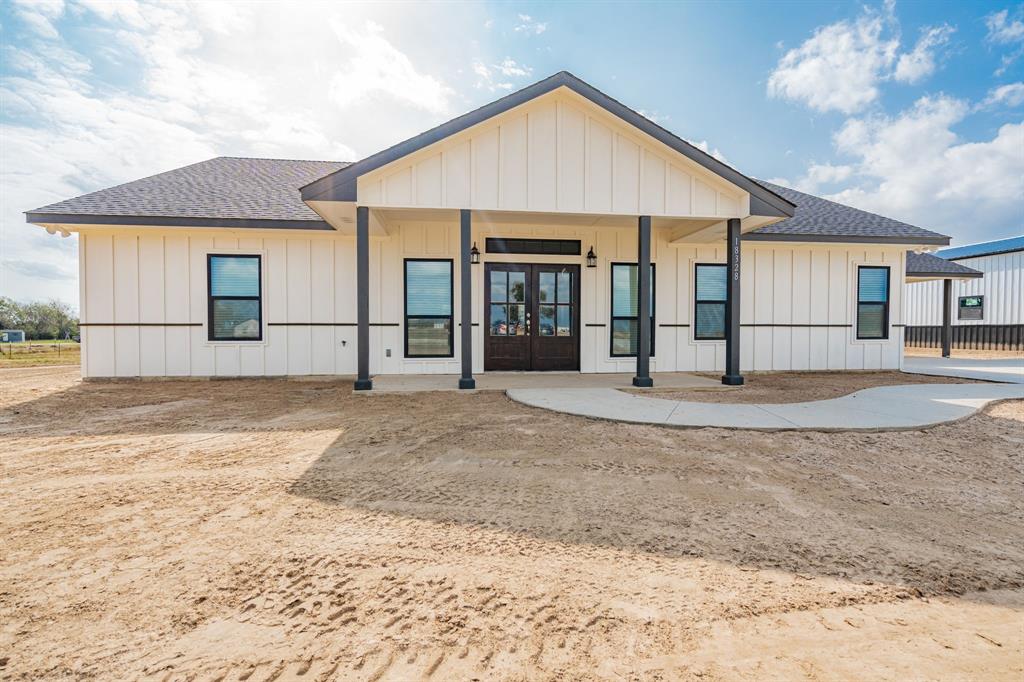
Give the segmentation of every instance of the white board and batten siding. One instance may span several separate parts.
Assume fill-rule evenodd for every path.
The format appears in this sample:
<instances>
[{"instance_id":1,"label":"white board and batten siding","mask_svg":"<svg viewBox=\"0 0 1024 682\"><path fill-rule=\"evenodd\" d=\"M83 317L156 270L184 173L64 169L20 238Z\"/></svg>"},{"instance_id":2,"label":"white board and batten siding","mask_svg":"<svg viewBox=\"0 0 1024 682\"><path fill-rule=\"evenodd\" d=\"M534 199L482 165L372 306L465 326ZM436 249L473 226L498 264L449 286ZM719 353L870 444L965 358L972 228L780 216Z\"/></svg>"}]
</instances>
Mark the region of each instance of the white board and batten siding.
<instances>
[{"instance_id":1,"label":"white board and batten siding","mask_svg":"<svg viewBox=\"0 0 1024 682\"><path fill-rule=\"evenodd\" d=\"M955 326L988 325L1024 325L1024 251L1007 253L960 259L954 262L985 273L982 278L952 281L951 323ZM943 281L933 281L909 283L905 286L907 302L906 313L906 326L937 326L942 324ZM958 320L958 299L963 296L983 296L983 318L979 320Z\"/></svg>"},{"instance_id":2,"label":"white board and batten siding","mask_svg":"<svg viewBox=\"0 0 1024 682\"><path fill-rule=\"evenodd\" d=\"M83 229L80 244L83 377L349 375L356 372L355 238L335 233L290 233L281 230ZM902 357L902 276L905 256L901 248L748 242L744 244L741 310L741 363L743 371L898 368ZM457 223L394 223L388 237L371 239L370 373L460 373L458 338L459 264ZM580 359L582 372L630 372L636 361L610 356L610 263L636 261L636 232L631 229L475 223L473 238L483 247L487 236L581 239L584 252L592 243L599 257L598 268L585 268L585 258L483 254L482 261L577 263L581 266ZM725 263L725 245L670 245L667 230L653 230L652 258L656 265L656 350L651 371L723 371L725 342L693 340L693 288L695 263ZM456 353L453 358L404 359L404 260L408 258L452 258ZM248 342L210 342L207 337L207 257L209 253L262 255L263 340ZM891 266L890 339L882 341L859 341L855 338L857 265ZM484 265L473 267L474 372L483 371L483 305Z\"/></svg>"},{"instance_id":3,"label":"white board and batten siding","mask_svg":"<svg viewBox=\"0 0 1024 682\"><path fill-rule=\"evenodd\" d=\"M574 213L607 215L742 218L748 215L750 195L567 89L559 89L357 178L360 205L385 208L443 208Z\"/></svg>"}]
</instances>

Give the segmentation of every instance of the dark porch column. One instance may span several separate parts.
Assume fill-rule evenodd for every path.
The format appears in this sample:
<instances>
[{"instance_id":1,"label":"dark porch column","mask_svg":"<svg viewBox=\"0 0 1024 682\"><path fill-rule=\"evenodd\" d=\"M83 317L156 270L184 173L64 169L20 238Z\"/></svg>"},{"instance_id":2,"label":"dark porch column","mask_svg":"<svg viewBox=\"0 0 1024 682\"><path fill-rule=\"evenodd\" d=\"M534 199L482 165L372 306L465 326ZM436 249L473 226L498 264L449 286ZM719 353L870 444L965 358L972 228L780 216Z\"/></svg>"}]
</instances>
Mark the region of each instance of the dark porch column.
<instances>
[{"instance_id":1,"label":"dark porch column","mask_svg":"<svg viewBox=\"0 0 1024 682\"><path fill-rule=\"evenodd\" d=\"M943 280L943 308L941 337L942 351L942 357L946 358L950 357L951 351L951 314L952 292L952 280L947 278Z\"/></svg>"},{"instance_id":2,"label":"dark porch column","mask_svg":"<svg viewBox=\"0 0 1024 682\"><path fill-rule=\"evenodd\" d=\"M638 308L637 312L638 332L638 342L636 368L636 374L632 382L635 387L653 387L653 382L649 374L651 324L650 320L651 298L651 261L650 254L651 216L640 216L638 220L638 261L637 265L638 285Z\"/></svg>"},{"instance_id":3,"label":"dark porch column","mask_svg":"<svg viewBox=\"0 0 1024 682\"><path fill-rule=\"evenodd\" d=\"M743 385L744 379L740 373L740 296L741 274L741 220L730 218L727 222L727 284L725 329L726 351L726 370L720 381L726 385Z\"/></svg>"},{"instance_id":4,"label":"dark porch column","mask_svg":"<svg viewBox=\"0 0 1024 682\"><path fill-rule=\"evenodd\" d=\"M471 211L467 209L460 209L460 300L461 336L461 359L462 373L459 383L459 389L475 389L475 383L472 373L472 301L471 292L472 288L471 239Z\"/></svg>"},{"instance_id":5,"label":"dark porch column","mask_svg":"<svg viewBox=\"0 0 1024 682\"><path fill-rule=\"evenodd\" d=\"M358 206L356 210L356 259L357 281L357 343L358 373L353 390L368 390L373 389L369 374L369 353L370 349L369 326L369 207Z\"/></svg>"}]
</instances>

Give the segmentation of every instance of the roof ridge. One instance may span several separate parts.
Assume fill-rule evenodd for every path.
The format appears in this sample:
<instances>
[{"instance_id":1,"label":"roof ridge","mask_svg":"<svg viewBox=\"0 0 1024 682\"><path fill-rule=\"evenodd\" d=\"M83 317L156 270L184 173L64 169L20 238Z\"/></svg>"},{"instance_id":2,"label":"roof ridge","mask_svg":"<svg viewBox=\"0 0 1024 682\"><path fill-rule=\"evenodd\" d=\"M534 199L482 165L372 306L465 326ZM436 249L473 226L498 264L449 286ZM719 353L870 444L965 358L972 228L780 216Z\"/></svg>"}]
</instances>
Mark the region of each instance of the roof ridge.
<instances>
[{"instance_id":1,"label":"roof ridge","mask_svg":"<svg viewBox=\"0 0 1024 682\"><path fill-rule=\"evenodd\" d=\"M207 160L225 159L248 160L257 160L297 162L310 163L328 163L351 164L355 162L347 161L320 159L301 159L273 157L241 156L226 155L221 155Z\"/></svg>"}]
</instances>

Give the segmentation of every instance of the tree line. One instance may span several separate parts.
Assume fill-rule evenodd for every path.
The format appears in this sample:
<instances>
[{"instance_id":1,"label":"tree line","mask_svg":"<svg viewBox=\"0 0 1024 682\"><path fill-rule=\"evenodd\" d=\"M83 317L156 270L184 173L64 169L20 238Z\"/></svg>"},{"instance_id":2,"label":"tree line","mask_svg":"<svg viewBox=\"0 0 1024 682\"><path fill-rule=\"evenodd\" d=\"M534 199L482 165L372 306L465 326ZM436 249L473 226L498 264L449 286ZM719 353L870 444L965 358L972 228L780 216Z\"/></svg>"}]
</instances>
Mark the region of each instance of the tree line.
<instances>
[{"instance_id":1,"label":"tree line","mask_svg":"<svg viewBox=\"0 0 1024 682\"><path fill-rule=\"evenodd\" d=\"M26 339L37 340L64 339L68 337L77 337L79 332L79 320L70 305L55 299L24 303L20 303L10 298L0 296L0 329L9 330L25 330Z\"/></svg>"}]
</instances>

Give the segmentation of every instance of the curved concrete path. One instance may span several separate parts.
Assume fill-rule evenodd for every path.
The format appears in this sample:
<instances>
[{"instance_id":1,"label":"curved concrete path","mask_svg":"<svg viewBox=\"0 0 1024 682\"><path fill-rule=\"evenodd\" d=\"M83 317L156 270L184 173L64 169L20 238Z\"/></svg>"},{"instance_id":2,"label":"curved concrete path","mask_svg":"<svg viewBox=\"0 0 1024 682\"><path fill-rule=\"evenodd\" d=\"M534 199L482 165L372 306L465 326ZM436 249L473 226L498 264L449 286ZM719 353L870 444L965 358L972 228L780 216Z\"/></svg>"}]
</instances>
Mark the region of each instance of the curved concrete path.
<instances>
[{"instance_id":1,"label":"curved concrete path","mask_svg":"<svg viewBox=\"0 0 1024 682\"><path fill-rule=\"evenodd\" d=\"M708 403L670 400L627 393L613 389L511 389L505 392L511 399L528 405L571 414L602 419L683 427L714 427L771 430L891 430L919 428L960 419L969 416L993 401L1016 398L1024 399L1024 385L993 384L921 384L869 388L835 399L798 403L772 404Z\"/></svg>"},{"instance_id":2,"label":"curved concrete path","mask_svg":"<svg viewBox=\"0 0 1024 682\"><path fill-rule=\"evenodd\" d=\"M909 373L913 373L937 376L946 376L1000 382L1024 384L1024 352L1016 358L980 359L923 357L905 357L903 371Z\"/></svg>"}]
</instances>

